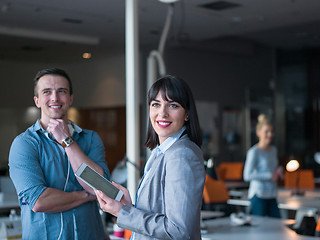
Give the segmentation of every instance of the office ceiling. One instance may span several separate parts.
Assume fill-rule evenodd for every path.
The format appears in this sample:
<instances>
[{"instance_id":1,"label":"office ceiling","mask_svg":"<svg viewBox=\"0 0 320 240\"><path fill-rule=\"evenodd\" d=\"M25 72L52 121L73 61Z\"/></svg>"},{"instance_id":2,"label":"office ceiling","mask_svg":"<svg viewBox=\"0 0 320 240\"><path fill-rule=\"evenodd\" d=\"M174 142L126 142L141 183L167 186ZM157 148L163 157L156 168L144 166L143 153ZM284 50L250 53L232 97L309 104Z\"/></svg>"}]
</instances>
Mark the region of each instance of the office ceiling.
<instances>
[{"instance_id":1,"label":"office ceiling","mask_svg":"<svg viewBox=\"0 0 320 240\"><path fill-rule=\"evenodd\" d=\"M77 58L81 56L82 52L92 52L93 56L103 55L117 48L124 48L125 30L125 0L4 0L0 0L0 59L39 59L47 61ZM320 46L320 0L229 0L225 1L211 0L181 0L174 5L174 15L168 39L168 46L194 46L208 48L225 41L238 42L254 42L278 48L300 49L305 48L314 48ZM139 47L157 47L167 13L168 5L157 0L138 0L139 24Z\"/></svg>"}]
</instances>

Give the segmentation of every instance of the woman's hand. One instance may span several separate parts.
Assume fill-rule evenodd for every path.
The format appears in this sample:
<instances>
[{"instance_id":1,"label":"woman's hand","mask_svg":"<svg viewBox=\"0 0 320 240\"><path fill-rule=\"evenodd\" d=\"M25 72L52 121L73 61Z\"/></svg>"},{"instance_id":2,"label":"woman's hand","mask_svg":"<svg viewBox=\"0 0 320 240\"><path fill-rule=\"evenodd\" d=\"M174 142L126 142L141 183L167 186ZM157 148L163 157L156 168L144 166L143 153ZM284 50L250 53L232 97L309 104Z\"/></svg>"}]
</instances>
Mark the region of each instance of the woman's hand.
<instances>
[{"instance_id":1,"label":"woman's hand","mask_svg":"<svg viewBox=\"0 0 320 240\"><path fill-rule=\"evenodd\" d=\"M124 194L120 202L116 200L112 199L105 195L102 191L98 190L95 190L96 195L101 209L105 212L107 212L117 217L120 210L124 205L130 206L134 206L132 204L130 195L127 189L122 186L121 185L114 182L112 182L113 184L114 185L121 190Z\"/></svg>"},{"instance_id":2,"label":"woman's hand","mask_svg":"<svg viewBox=\"0 0 320 240\"><path fill-rule=\"evenodd\" d=\"M273 172L272 177L272 181L284 180L282 179L284 179L283 168L284 167L280 166Z\"/></svg>"},{"instance_id":3,"label":"woman's hand","mask_svg":"<svg viewBox=\"0 0 320 240\"><path fill-rule=\"evenodd\" d=\"M120 189L123 193L123 196L120 202L124 205L129 206L133 206L132 203L131 197L129 191L121 185L114 182L112 182L114 186L115 186Z\"/></svg>"},{"instance_id":4,"label":"woman's hand","mask_svg":"<svg viewBox=\"0 0 320 240\"><path fill-rule=\"evenodd\" d=\"M284 170L282 166L279 166L276 171L277 171L278 177L281 181L282 180L284 179Z\"/></svg>"},{"instance_id":5,"label":"woman's hand","mask_svg":"<svg viewBox=\"0 0 320 240\"><path fill-rule=\"evenodd\" d=\"M95 190L95 193L97 197L100 207L103 211L111 214L116 217L117 217L119 212L123 205L121 202L115 200L110 198L103 193L103 192L99 190Z\"/></svg>"}]
</instances>

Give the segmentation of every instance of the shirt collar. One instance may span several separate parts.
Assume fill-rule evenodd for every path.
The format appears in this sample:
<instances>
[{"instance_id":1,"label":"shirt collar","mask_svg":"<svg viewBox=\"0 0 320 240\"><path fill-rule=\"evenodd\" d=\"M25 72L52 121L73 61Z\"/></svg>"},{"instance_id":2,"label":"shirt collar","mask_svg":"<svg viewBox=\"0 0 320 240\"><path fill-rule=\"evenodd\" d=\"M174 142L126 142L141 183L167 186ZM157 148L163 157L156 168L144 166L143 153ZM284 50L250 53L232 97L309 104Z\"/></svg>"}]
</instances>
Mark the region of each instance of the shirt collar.
<instances>
[{"instance_id":1,"label":"shirt collar","mask_svg":"<svg viewBox=\"0 0 320 240\"><path fill-rule=\"evenodd\" d=\"M69 121L68 128L69 126L70 135L72 136L75 132L79 134L79 133L83 131L82 128L81 128L76 124L70 120L67 121ZM40 131L44 133L47 137L51 139L51 138L48 132L42 128L41 124L40 123L40 119L38 119L34 126L34 130L36 131Z\"/></svg>"},{"instance_id":2,"label":"shirt collar","mask_svg":"<svg viewBox=\"0 0 320 240\"><path fill-rule=\"evenodd\" d=\"M155 158L159 156L160 154L164 154L166 150L170 148L181 136L185 130L186 128L184 125L180 130L171 136L166 139L162 144L153 149L147 162L146 163L144 171L145 174L148 173L149 169L150 169L153 162Z\"/></svg>"},{"instance_id":3,"label":"shirt collar","mask_svg":"<svg viewBox=\"0 0 320 240\"><path fill-rule=\"evenodd\" d=\"M186 129L186 128L184 125L179 131L169 137L161 144L157 146L159 152L163 153L175 143L181 136Z\"/></svg>"},{"instance_id":4,"label":"shirt collar","mask_svg":"<svg viewBox=\"0 0 320 240\"><path fill-rule=\"evenodd\" d=\"M75 132L79 134L81 131L82 133L82 128L80 127L76 124L70 120L67 121L69 121L69 125L71 125L74 131Z\"/></svg>"}]
</instances>

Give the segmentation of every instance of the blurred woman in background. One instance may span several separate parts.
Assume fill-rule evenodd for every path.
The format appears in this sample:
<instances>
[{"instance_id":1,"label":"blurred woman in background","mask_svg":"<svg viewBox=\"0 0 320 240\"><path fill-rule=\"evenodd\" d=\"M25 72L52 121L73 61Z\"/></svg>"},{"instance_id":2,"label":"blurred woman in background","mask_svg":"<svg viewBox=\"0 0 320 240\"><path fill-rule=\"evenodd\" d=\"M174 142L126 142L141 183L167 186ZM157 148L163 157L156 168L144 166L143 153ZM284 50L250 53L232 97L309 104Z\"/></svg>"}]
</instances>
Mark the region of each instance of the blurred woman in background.
<instances>
[{"instance_id":1,"label":"blurred woman in background","mask_svg":"<svg viewBox=\"0 0 320 240\"><path fill-rule=\"evenodd\" d=\"M250 206L252 215L267 216L278 218L280 218L280 213L277 201L277 181L283 179L283 168L278 165L277 150L275 146L271 145L274 135L273 126L264 114L258 115L258 122L256 128L256 134L259 140L257 144L256 144L248 150L243 175L245 181L249 181L250 183L248 194L251 204Z\"/></svg>"}]
</instances>

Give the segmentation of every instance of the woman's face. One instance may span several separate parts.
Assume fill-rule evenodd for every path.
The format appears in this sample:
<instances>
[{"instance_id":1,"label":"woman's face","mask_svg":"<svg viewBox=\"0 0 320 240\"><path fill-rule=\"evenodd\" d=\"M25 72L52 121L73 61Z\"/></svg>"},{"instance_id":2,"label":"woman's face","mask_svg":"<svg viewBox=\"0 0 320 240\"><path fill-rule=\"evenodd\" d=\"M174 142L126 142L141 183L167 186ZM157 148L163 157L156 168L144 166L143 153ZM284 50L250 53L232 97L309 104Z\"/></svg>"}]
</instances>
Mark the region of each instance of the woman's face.
<instances>
[{"instance_id":1,"label":"woman's face","mask_svg":"<svg viewBox=\"0 0 320 240\"><path fill-rule=\"evenodd\" d=\"M169 137L178 131L183 127L185 123L188 119L188 115L184 108L177 102L171 101L168 97L168 101L162 98L160 91L154 100L150 102L149 111L149 115L152 126L155 131L158 135L160 144L162 143Z\"/></svg>"},{"instance_id":2,"label":"woman's face","mask_svg":"<svg viewBox=\"0 0 320 240\"><path fill-rule=\"evenodd\" d=\"M264 124L258 131L257 129L257 135L259 139L259 142L264 144L267 145L271 144L274 134L272 125L268 125Z\"/></svg>"}]
</instances>

